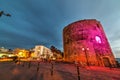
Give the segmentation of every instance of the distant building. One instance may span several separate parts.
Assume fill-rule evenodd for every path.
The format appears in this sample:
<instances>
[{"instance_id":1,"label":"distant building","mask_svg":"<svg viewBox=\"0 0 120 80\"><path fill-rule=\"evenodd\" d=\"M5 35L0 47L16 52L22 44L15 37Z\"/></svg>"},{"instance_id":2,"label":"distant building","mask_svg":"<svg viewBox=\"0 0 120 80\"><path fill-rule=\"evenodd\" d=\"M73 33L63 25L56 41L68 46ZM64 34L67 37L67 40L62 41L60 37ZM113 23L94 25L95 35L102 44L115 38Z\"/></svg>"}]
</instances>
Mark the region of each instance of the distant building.
<instances>
[{"instance_id":1,"label":"distant building","mask_svg":"<svg viewBox=\"0 0 120 80\"><path fill-rule=\"evenodd\" d=\"M49 59L53 57L53 54L50 49L46 47L41 45L36 45L38 46L35 46L33 55L32 56L33 58L44 59Z\"/></svg>"},{"instance_id":2,"label":"distant building","mask_svg":"<svg viewBox=\"0 0 120 80\"><path fill-rule=\"evenodd\" d=\"M89 19L87 20L82 20L75 22L71 24L70 24L63 29L63 39L64 55L64 60L67 61L73 62L76 61L81 63L82 64L86 65L90 65L107 66L105 67L110 66L116 66L116 64L114 56L111 49L108 41L104 31L101 24L100 23L100 22L94 19Z\"/></svg>"},{"instance_id":3,"label":"distant building","mask_svg":"<svg viewBox=\"0 0 120 80\"><path fill-rule=\"evenodd\" d=\"M13 50L13 53L16 55L20 58L29 58L30 56L29 50L17 48Z\"/></svg>"},{"instance_id":4,"label":"distant building","mask_svg":"<svg viewBox=\"0 0 120 80\"><path fill-rule=\"evenodd\" d=\"M116 62L117 60L119 64L120 62L120 58L116 58Z\"/></svg>"},{"instance_id":5,"label":"distant building","mask_svg":"<svg viewBox=\"0 0 120 80\"><path fill-rule=\"evenodd\" d=\"M3 47L1 47L0 50L0 52L8 52L10 50Z\"/></svg>"}]
</instances>

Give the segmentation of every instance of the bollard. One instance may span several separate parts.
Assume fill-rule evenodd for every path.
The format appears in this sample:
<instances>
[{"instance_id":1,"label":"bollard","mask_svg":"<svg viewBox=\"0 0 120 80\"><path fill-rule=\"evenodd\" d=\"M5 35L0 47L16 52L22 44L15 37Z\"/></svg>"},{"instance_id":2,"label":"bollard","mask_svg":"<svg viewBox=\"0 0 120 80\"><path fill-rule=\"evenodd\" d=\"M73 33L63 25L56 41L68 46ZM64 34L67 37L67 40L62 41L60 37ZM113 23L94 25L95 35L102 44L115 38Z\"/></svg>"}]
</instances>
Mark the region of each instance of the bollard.
<instances>
[{"instance_id":1,"label":"bollard","mask_svg":"<svg viewBox=\"0 0 120 80\"><path fill-rule=\"evenodd\" d=\"M37 67L37 73L39 71L39 67Z\"/></svg>"},{"instance_id":2,"label":"bollard","mask_svg":"<svg viewBox=\"0 0 120 80\"><path fill-rule=\"evenodd\" d=\"M29 69L31 66L31 61L29 61L28 66Z\"/></svg>"},{"instance_id":3,"label":"bollard","mask_svg":"<svg viewBox=\"0 0 120 80\"><path fill-rule=\"evenodd\" d=\"M53 63L51 63L51 76L53 76Z\"/></svg>"},{"instance_id":4,"label":"bollard","mask_svg":"<svg viewBox=\"0 0 120 80\"><path fill-rule=\"evenodd\" d=\"M20 65L20 57L18 60L18 64Z\"/></svg>"},{"instance_id":5,"label":"bollard","mask_svg":"<svg viewBox=\"0 0 120 80\"><path fill-rule=\"evenodd\" d=\"M37 67L37 73L39 70L39 61Z\"/></svg>"},{"instance_id":6,"label":"bollard","mask_svg":"<svg viewBox=\"0 0 120 80\"><path fill-rule=\"evenodd\" d=\"M77 64L77 68L78 80L80 80L80 75L79 66Z\"/></svg>"},{"instance_id":7,"label":"bollard","mask_svg":"<svg viewBox=\"0 0 120 80\"><path fill-rule=\"evenodd\" d=\"M19 63L18 62L18 60L15 60L15 64Z\"/></svg>"},{"instance_id":8,"label":"bollard","mask_svg":"<svg viewBox=\"0 0 120 80\"><path fill-rule=\"evenodd\" d=\"M23 66L24 67L25 62L23 61L22 67Z\"/></svg>"}]
</instances>

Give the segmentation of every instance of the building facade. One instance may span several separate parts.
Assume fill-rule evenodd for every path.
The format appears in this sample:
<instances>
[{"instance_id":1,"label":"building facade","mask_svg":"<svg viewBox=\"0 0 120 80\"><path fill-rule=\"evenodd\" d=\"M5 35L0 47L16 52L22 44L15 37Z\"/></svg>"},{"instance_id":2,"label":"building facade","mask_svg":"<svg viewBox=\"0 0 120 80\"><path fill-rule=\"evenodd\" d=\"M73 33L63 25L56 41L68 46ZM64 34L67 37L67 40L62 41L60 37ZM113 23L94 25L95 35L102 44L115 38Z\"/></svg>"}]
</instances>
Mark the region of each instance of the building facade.
<instances>
[{"instance_id":1,"label":"building facade","mask_svg":"<svg viewBox=\"0 0 120 80\"><path fill-rule=\"evenodd\" d=\"M19 59L20 58L29 58L30 57L30 53L29 50L17 48L13 50L13 54L17 55Z\"/></svg>"},{"instance_id":2,"label":"building facade","mask_svg":"<svg viewBox=\"0 0 120 80\"><path fill-rule=\"evenodd\" d=\"M0 52L8 52L10 50L3 47L1 47L0 50Z\"/></svg>"},{"instance_id":3,"label":"building facade","mask_svg":"<svg viewBox=\"0 0 120 80\"><path fill-rule=\"evenodd\" d=\"M44 46L40 45L36 45L34 49L34 53L33 54L35 55L31 56L38 59L51 59L53 56L53 54L50 49Z\"/></svg>"},{"instance_id":4,"label":"building facade","mask_svg":"<svg viewBox=\"0 0 120 80\"><path fill-rule=\"evenodd\" d=\"M75 22L71 24L70 24L63 29L63 40L64 56L64 60L67 61L73 62L76 61L81 63L82 64L89 65L106 66L116 66L116 64L114 56L111 49L108 41L102 26L99 21L98 21L94 19L89 19L87 20L82 20Z\"/></svg>"}]
</instances>

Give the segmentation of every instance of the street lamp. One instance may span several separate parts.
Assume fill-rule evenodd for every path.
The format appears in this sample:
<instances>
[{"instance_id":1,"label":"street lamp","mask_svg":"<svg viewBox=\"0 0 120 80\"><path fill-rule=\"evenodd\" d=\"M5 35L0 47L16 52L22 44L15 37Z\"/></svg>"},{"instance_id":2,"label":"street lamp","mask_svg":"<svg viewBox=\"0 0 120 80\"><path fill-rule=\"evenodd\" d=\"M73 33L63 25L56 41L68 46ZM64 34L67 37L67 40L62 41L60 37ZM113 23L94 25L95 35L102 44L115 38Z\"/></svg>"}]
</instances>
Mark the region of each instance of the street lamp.
<instances>
[{"instance_id":1,"label":"street lamp","mask_svg":"<svg viewBox=\"0 0 120 80\"><path fill-rule=\"evenodd\" d=\"M87 66L89 66L88 57L87 51L89 51L89 48L82 48L82 49L85 53L86 60Z\"/></svg>"}]
</instances>

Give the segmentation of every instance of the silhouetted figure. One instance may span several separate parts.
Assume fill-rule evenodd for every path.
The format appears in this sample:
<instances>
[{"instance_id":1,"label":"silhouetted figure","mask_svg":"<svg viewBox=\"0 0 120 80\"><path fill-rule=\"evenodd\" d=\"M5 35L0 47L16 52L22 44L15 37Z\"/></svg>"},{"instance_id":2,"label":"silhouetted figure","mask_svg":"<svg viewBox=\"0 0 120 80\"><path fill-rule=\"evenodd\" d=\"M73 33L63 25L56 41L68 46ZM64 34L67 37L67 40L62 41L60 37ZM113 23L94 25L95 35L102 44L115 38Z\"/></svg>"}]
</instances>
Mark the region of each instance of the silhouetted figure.
<instances>
[{"instance_id":1,"label":"silhouetted figure","mask_svg":"<svg viewBox=\"0 0 120 80\"><path fill-rule=\"evenodd\" d=\"M11 17L11 16L8 12L7 14L3 12L5 11L0 11L0 17L3 15Z\"/></svg>"}]
</instances>

